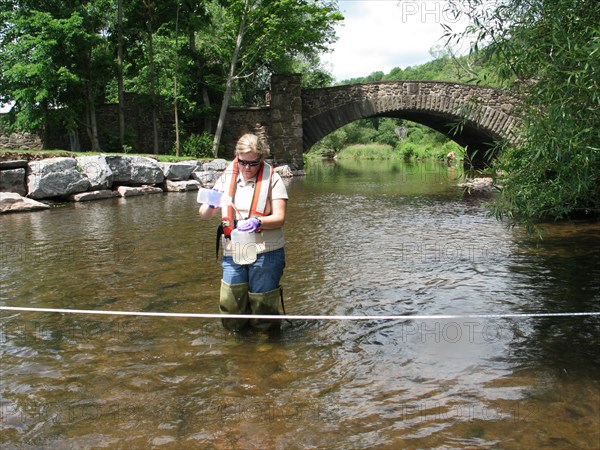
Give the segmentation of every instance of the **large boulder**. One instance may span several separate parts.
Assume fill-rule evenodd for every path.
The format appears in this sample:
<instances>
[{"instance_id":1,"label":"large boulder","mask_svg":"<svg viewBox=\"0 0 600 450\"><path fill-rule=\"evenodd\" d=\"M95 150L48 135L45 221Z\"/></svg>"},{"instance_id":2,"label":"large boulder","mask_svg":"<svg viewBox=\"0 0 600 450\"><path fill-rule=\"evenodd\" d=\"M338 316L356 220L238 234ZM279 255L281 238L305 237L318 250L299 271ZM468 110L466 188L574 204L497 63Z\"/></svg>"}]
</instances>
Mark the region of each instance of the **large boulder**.
<instances>
[{"instance_id":1,"label":"large boulder","mask_svg":"<svg viewBox=\"0 0 600 450\"><path fill-rule=\"evenodd\" d=\"M87 176L91 183L90 190L103 190L108 189L112 186L114 177L111 169L106 160L106 155L95 155L93 156L87 156L77 157L76 160L82 172Z\"/></svg>"},{"instance_id":2,"label":"large boulder","mask_svg":"<svg viewBox=\"0 0 600 450\"><path fill-rule=\"evenodd\" d=\"M113 173L113 183L121 185L148 185L159 184L164 181L164 176L163 172L155 160L146 157L136 156L106 155L106 159L107 163Z\"/></svg>"},{"instance_id":3,"label":"large boulder","mask_svg":"<svg viewBox=\"0 0 600 450\"><path fill-rule=\"evenodd\" d=\"M213 186L222 174L222 172L211 170L207 171L194 171L192 174L192 178L197 181L203 186Z\"/></svg>"},{"instance_id":4,"label":"large boulder","mask_svg":"<svg viewBox=\"0 0 600 450\"><path fill-rule=\"evenodd\" d=\"M52 197L60 197L88 190L91 184L87 177L77 169L77 162L74 158L60 157L33 161L28 163L28 197L36 199L40 199Z\"/></svg>"},{"instance_id":5,"label":"large boulder","mask_svg":"<svg viewBox=\"0 0 600 450\"><path fill-rule=\"evenodd\" d=\"M0 213L30 211L42 209L48 209L49 205L24 197L16 193L8 192L0 192Z\"/></svg>"},{"instance_id":6,"label":"large boulder","mask_svg":"<svg viewBox=\"0 0 600 450\"><path fill-rule=\"evenodd\" d=\"M196 164L192 164L183 162L179 163L168 163L170 162L163 163L159 162L158 165L162 170L166 179L173 181L188 180L196 166Z\"/></svg>"},{"instance_id":7,"label":"large boulder","mask_svg":"<svg viewBox=\"0 0 600 450\"><path fill-rule=\"evenodd\" d=\"M16 169L4 170L0 170L0 192L12 192L17 193L24 196L27 194L26 177L26 170L23 168L14 168Z\"/></svg>"},{"instance_id":8,"label":"large boulder","mask_svg":"<svg viewBox=\"0 0 600 450\"><path fill-rule=\"evenodd\" d=\"M202 170L205 171L211 171L209 170L218 171L222 171L226 169L228 167L229 163L224 159L216 159L209 162L203 163L202 166Z\"/></svg>"}]
</instances>

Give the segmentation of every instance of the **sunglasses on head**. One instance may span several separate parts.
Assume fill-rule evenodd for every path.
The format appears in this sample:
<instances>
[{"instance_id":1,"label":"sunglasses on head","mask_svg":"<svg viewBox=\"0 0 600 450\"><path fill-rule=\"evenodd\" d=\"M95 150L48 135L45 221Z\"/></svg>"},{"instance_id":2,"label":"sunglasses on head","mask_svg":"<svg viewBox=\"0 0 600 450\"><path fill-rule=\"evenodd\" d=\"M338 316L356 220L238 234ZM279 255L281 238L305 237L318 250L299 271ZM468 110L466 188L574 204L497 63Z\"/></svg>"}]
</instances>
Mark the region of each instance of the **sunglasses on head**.
<instances>
[{"instance_id":1,"label":"sunglasses on head","mask_svg":"<svg viewBox=\"0 0 600 450\"><path fill-rule=\"evenodd\" d=\"M238 163L243 166L255 167L259 165L261 161L259 158L259 160L245 161L247 160L238 159Z\"/></svg>"}]
</instances>

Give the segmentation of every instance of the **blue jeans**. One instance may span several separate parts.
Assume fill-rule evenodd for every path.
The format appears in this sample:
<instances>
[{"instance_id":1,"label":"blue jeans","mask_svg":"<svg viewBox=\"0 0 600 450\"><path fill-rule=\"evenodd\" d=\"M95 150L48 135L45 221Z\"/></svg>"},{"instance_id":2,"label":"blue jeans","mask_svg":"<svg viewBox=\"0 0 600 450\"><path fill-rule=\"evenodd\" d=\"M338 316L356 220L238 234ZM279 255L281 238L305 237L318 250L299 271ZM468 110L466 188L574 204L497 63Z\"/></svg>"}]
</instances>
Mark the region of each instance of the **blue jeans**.
<instances>
[{"instance_id":1,"label":"blue jeans","mask_svg":"<svg viewBox=\"0 0 600 450\"><path fill-rule=\"evenodd\" d=\"M262 293L271 291L278 288L280 284L280 280L285 266L285 253L283 248L257 255L257 259L254 263L247 265L241 265L234 263L231 256L222 257L223 281L229 284L249 283L248 291L254 293Z\"/></svg>"}]
</instances>

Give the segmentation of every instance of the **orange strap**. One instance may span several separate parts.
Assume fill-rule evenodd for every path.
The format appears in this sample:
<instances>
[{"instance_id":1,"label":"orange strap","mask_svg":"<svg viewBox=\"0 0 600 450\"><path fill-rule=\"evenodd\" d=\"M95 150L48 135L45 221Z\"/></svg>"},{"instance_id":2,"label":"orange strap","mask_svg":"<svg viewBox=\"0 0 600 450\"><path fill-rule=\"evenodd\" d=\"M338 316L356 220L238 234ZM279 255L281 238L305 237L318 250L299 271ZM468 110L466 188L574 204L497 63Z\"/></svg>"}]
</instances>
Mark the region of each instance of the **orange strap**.
<instances>
[{"instance_id":1,"label":"orange strap","mask_svg":"<svg viewBox=\"0 0 600 450\"><path fill-rule=\"evenodd\" d=\"M271 166L263 161L260 165L254 190L249 217L261 217L266 215L267 207L270 195L271 184L274 171ZM234 201L239 173L239 168L237 156L227 168L222 176L226 177L230 176L228 196ZM228 238L236 225L236 213L231 203L224 209L222 209L222 220L223 234ZM227 186L227 177L223 183Z\"/></svg>"}]
</instances>

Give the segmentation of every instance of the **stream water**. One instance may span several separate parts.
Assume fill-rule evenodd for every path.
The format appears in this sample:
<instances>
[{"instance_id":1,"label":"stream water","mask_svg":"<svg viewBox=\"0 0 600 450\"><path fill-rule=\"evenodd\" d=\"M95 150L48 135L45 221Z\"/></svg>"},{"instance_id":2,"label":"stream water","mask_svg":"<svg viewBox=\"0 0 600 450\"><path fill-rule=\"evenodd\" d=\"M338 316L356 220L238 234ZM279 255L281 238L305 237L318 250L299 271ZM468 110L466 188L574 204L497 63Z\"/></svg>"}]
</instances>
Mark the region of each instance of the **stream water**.
<instances>
[{"instance_id":1,"label":"stream water","mask_svg":"<svg viewBox=\"0 0 600 450\"><path fill-rule=\"evenodd\" d=\"M388 321L296 321L284 324L280 336L251 333L236 336L223 330L218 320L204 319L51 314L1 311L0 315L0 447L5 448L323 449L520 448L600 449L600 321L598 317L476 318ZM518 229L509 230L488 215L483 195L465 195L457 185L461 173L444 165L383 162L342 162L310 164L307 177L288 181L289 202L286 226L286 268L282 282L287 314L366 315L462 315L600 311L600 223L548 223L543 241L536 241ZM221 269L214 252L216 221L199 221L194 193L145 196L68 205L41 212L7 215L0 218L0 304L10 306L174 312L217 312Z\"/></svg>"}]
</instances>

